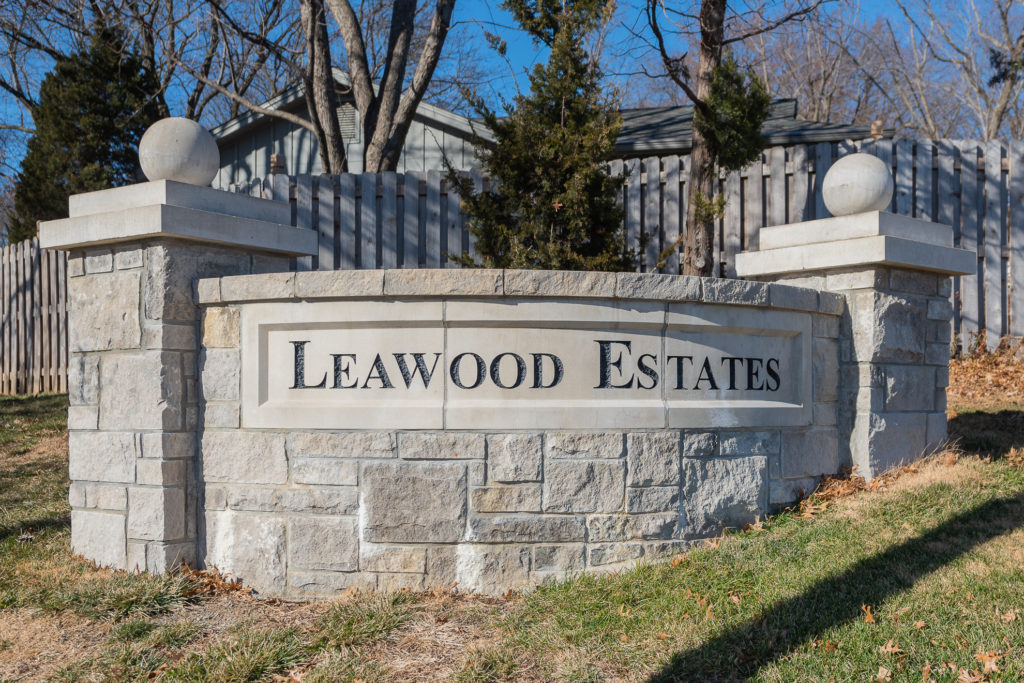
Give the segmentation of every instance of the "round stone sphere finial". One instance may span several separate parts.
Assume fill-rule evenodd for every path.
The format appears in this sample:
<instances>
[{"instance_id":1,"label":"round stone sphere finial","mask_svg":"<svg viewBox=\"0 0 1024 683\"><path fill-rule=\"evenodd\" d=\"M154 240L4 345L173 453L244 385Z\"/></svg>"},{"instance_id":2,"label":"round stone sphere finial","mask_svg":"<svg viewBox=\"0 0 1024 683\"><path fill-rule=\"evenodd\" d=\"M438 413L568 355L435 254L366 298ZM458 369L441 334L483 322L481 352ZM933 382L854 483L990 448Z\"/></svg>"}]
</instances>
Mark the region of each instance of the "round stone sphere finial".
<instances>
[{"instance_id":1,"label":"round stone sphere finial","mask_svg":"<svg viewBox=\"0 0 1024 683\"><path fill-rule=\"evenodd\" d=\"M842 216L868 212L885 210L890 204L894 188L894 182L890 171L885 162L874 156L863 153L855 153L842 158L832 165L826 174L822 186L822 192L824 203L833 216Z\"/></svg>"},{"instance_id":2,"label":"round stone sphere finial","mask_svg":"<svg viewBox=\"0 0 1024 683\"><path fill-rule=\"evenodd\" d=\"M209 186L219 170L220 160L219 150L213 136L196 121L179 117L171 117L158 120L146 130L139 143L139 159L143 172L150 181L169 180L200 186Z\"/></svg>"}]
</instances>

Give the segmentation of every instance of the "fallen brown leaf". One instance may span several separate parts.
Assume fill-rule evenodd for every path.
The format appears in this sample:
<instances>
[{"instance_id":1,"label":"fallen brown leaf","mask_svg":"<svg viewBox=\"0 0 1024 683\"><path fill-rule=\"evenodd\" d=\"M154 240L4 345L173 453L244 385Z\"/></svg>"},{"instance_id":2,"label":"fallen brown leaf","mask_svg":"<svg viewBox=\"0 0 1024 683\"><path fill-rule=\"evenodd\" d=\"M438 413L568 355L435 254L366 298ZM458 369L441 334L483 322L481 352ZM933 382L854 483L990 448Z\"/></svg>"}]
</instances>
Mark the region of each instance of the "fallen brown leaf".
<instances>
[{"instance_id":1,"label":"fallen brown leaf","mask_svg":"<svg viewBox=\"0 0 1024 683\"><path fill-rule=\"evenodd\" d=\"M763 521L757 515L754 522L746 524L742 529L746 532L762 532L766 531Z\"/></svg>"},{"instance_id":2,"label":"fallen brown leaf","mask_svg":"<svg viewBox=\"0 0 1024 683\"><path fill-rule=\"evenodd\" d=\"M999 673L998 661L1004 656L994 651L990 651L988 652L980 652L975 655L975 659L982 664L982 669L983 673Z\"/></svg>"},{"instance_id":3,"label":"fallen brown leaf","mask_svg":"<svg viewBox=\"0 0 1024 683\"><path fill-rule=\"evenodd\" d=\"M887 643L879 648L880 652L887 654L897 654L903 651L899 646L894 639L890 639Z\"/></svg>"},{"instance_id":4,"label":"fallen brown leaf","mask_svg":"<svg viewBox=\"0 0 1024 683\"><path fill-rule=\"evenodd\" d=\"M919 620L914 622L914 628L919 630L925 627L926 623L923 620Z\"/></svg>"},{"instance_id":5,"label":"fallen brown leaf","mask_svg":"<svg viewBox=\"0 0 1024 683\"><path fill-rule=\"evenodd\" d=\"M194 569L186 565L180 569L181 573L188 577L192 583L192 587L189 592L189 596L216 596L240 592L244 590L241 580L232 578L215 567L203 570Z\"/></svg>"},{"instance_id":6,"label":"fallen brown leaf","mask_svg":"<svg viewBox=\"0 0 1024 683\"><path fill-rule=\"evenodd\" d=\"M861 608L865 615L865 623L875 623L876 621L872 612L872 608L863 603Z\"/></svg>"},{"instance_id":7,"label":"fallen brown leaf","mask_svg":"<svg viewBox=\"0 0 1024 683\"><path fill-rule=\"evenodd\" d=\"M880 667L877 674L873 680L879 683L884 683L892 680L892 671L884 667Z\"/></svg>"}]
</instances>

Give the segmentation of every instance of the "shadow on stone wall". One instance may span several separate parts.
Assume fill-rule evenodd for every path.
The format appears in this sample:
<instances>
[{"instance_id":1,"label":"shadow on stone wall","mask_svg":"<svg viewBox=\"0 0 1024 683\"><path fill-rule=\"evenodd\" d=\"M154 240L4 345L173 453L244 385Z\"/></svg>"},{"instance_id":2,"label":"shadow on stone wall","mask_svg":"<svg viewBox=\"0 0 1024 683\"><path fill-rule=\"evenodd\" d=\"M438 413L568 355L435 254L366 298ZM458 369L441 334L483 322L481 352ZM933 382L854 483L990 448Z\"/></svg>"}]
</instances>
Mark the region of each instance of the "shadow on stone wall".
<instances>
[{"instance_id":1,"label":"shadow on stone wall","mask_svg":"<svg viewBox=\"0 0 1024 683\"><path fill-rule=\"evenodd\" d=\"M911 588L916 582L982 544L1024 525L1024 494L989 501L940 525L928 533L858 563L847 571L817 584L802 594L776 604L759 617L732 628L696 648L675 654L664 668L649 679L652 683L674 681L734 681L755 676L760 668L782 657L801 644L847 621L862 618L862 604L879 605L892 596ZM892 571L898 565L900 572Z\"/></svg>"}]
</instances>

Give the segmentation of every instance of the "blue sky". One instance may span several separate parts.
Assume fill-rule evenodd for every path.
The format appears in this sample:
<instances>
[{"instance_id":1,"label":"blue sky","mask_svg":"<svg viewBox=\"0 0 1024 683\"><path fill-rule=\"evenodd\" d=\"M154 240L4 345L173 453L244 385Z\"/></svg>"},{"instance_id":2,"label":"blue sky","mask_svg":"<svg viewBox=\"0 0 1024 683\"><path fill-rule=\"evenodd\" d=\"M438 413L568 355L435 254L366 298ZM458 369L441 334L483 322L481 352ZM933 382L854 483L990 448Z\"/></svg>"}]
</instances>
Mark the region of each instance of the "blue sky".
<instances>
[{"instance_id":1,"label":"blue sky","mask_svg":"<svg viewBox=\"0 0 1024 683\"><path fill-rule=\"evenodd\" d=\"M544 52L534 45L528 35L517 27L510 14L501 7L501 0L457 0L453 18L454 25L465 28L480 41L480 55L492 77L488 87L496 93L501 93L507 97L516 92L509 67L483 43L482 31L487 30L501 35L508 42L508 58L521 88L527 85L525 74L537 61L544 59ZM638 43L623 24L632 23L638 30L646 27L640 14L644 0L619 0L617 11L618 28L609 35L608 42L614 47ZM880 16L896 19L901 15L893 0L860 0L861 20L868 23ZM615 79L620 88L629 88L633 77ZM777 0L769 0L769 6L782 4ZM739 2L731 2L730 6L741 6ZM829 0L838 3L849 0ZM666 0L671 7L673 0ZM699 0L687 0L695 4ZM623 71L634 70L624 67Z\"/></svg>"}]
</instances>

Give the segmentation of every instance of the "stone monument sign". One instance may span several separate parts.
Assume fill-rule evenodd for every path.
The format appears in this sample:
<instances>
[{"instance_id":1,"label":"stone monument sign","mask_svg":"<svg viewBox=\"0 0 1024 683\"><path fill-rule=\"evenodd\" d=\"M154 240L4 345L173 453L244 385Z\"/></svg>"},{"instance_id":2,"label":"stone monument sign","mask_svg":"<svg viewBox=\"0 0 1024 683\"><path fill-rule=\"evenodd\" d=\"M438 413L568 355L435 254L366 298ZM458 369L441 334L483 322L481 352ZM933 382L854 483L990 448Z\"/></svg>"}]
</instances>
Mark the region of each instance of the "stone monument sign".
<instances>
[{"instance_id":1,"label":"stone monument sign","mask_svg":"<svg viewBox=\"0 0 1024 683\"><path fill-rule=\"evenodd\" d=\"M886 178L872 175L859 200L836 206L839 218L762 230L762 252L742 254L736 266L749 280L693 278L651 274L481 270L289 271L289 257L316 252L316 233L290 226L288 205L195 186L209 168L201 130L181 121L163 126L152 144L179 144L178 157L143 146L154 176L149 183L71 197L71 218L42 224L42 246L69 250L71 364L69 426L73 549L104 566L164 572L185 561L226 571L267 596L326 596L349 587L381 589L448 587L493 594L584 571L608 571L662 556L788 504L846 465L869 477L944 443L944 388L948 382L949 274L970 270L972 255L952 248L950 228L879 212ZM831 184L837 187L865 172L855 170Z\"/></svg>"}]
</instances>

